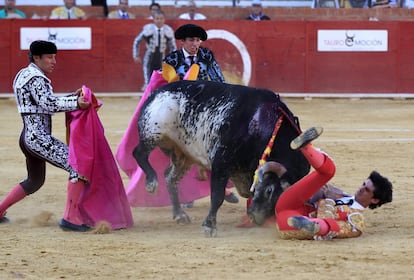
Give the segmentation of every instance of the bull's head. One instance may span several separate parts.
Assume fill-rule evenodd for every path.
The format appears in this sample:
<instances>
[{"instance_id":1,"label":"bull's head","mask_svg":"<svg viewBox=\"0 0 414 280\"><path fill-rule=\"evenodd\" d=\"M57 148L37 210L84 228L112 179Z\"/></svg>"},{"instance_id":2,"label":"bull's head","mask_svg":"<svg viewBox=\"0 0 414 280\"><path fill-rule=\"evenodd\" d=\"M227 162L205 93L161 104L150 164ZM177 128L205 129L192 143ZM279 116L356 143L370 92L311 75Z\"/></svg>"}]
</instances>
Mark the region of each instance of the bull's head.
<instances>
[{"instance_id":1,"label":"bull's head","mask_svg":"<svg viewBox=\"0 0 414 280\"><path fill-rule=\"evenodd\" d=\"M255 223L259 225L263 224L267 219L275 215L275 206L278 199L284 190L286 190L291 184L283 177L287 170L283 165L277 162L266 162L258 171L258 181L252 187L253 196L252 201L247 210L247 213L250 219Z\"/></svg>"}]
</instances>

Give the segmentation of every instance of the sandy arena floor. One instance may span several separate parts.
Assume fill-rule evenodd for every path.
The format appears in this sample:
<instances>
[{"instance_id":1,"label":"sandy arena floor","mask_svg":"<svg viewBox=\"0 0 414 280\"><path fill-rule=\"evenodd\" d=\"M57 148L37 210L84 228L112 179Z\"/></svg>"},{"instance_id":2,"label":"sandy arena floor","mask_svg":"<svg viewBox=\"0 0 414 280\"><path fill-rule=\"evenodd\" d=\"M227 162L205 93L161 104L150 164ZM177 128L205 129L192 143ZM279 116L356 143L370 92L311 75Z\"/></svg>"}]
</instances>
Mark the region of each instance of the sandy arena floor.
<instances>
[{"instance_id":1,"label":"sandy arena floor","mask_svg":"<svg viewBox=\"0 0 414 280\"><path fill-rule=\"evenodd\" d=\"M314 144L331 154L337 165L337 173L333 182L352 194L373 168L390 178L394 185L394 202L374 210L367 210L368 230L360 238L322 242L285 240L279 239L274 226L266 228L236 228L245 210L245 199L235 205L225 203L219 211L218 220L218 237L213 239L203 237L201 224L208 211L209 202L207 198L196 201L194 208L187 210L194 222L189 225L178 225L173 222L170 208L133 208L135 223L133 228L102 234L64 232L56 225L64 211L67 173L48 164L46 183L41 190L9 209L8 213L11 223L0 225L0 279L236 279L240 280L265 279L414 279L414 202L414 159L414 100L350 99L315 99L309 100L288 98L286 102L301 119L302 128L320 124L326 131ZM1 140L0 197L4 197L9 190L25 176L25 162L18 145L21 122L13 99L0 99L0 132ZM104 104L99 113L106 130L106 135L114 152L138 102L138 98L106 98L101 98ZM64 114L60 113L54 116L54 135L65 140ZM128 179L122 174L126 186Z\"/></svg>"}]
</instances>

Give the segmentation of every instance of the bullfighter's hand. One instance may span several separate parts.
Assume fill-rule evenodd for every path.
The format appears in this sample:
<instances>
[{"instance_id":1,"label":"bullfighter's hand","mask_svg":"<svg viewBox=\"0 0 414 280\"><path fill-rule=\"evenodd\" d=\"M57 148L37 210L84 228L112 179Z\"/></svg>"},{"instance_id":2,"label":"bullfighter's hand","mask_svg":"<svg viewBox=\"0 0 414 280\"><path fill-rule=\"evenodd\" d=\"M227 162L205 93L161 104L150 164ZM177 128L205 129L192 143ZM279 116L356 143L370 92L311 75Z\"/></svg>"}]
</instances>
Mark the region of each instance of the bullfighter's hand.
<instances>
[{"instance_id":1,"label":"bullfighter's hand","mask_svg":"<svg viewBox=\"0 0 414 280\"><path fill-rule=\"evenodd\" d=\"M77 100L79 108L83 110L88 108L90 105L90 103L89 102L85 100L83 96L79 96Z\"/></svg>"},{"instance_id":2,"label":"bullfighter's hand","mask_svg":"<svg viewBox=\"0 0 414 280\"><path fill-rule=\"evenodd\" d=\"M83 93L82 88L77 89L74 93L75 95L79 96L83 95Z\"/></svg>"}]
</instances>

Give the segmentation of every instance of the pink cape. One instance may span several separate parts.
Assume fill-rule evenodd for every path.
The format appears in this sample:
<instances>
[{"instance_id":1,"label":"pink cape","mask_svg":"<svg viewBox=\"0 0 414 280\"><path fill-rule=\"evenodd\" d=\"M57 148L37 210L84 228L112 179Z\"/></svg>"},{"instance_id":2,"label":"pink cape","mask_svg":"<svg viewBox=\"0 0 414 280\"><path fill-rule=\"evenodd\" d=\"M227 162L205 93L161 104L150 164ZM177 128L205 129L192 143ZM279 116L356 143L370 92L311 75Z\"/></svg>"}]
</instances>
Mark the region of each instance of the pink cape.
<instances>
[{"instance_id":1,"label":"pink cape","mask_svg":"<svg viewBox=\"0 0 414 280\"><path fill-rule=\"evenodd\" d=\"M69 162L71 166L90 181L90 184L86 186L80 200L79 206L84 223L95 226L97 222L106 221L110 223L113 229L125 228L133 226L133 218L121 177L110 147L104 135L104 129L102 124L95 109L102 105L95 97L89 88L83 86L84 97L87 101L91 102L91 106L85 110L79 110L66 113L67 121L67 125L70 129L69 146Z\"/></svg>"},{"instance_id":2,"label":"pink cape","mask_svg":"<svg viewBox=\"0 0 414 280\"><path fill-rule=\"evenodd\" d=\"M117 149L116 158L120 167L130 179L127 189L127 195L129 202L132 207L158 207L171 205L171 203L164 176L164 171L168 166L170 162L169 158L157 148L150 154L149 161L157 173L159 184L158 190L156 194L151 194L146 191L145 186L146 176L132 155L132 151L139 144L139 136L137 128L138 119L141 108L143 104L153 90L168 83L159 71L154 71L151 77L151 80L138 104L125 133ZM197 169L194 165L179 184L179 196L180 202L184 203L208 196L210 195L210 180L201 181L197 179L198 174Z\"/></svg>"}]
</instances>

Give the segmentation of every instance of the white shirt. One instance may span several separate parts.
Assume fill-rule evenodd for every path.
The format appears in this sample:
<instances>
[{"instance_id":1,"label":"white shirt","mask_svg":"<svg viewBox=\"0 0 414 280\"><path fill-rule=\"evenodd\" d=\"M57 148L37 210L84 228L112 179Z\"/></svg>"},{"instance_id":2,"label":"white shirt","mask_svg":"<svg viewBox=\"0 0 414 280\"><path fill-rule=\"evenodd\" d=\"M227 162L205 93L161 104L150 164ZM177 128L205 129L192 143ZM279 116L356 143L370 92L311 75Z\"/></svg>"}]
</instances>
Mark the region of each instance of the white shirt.
<instances>
[{"instance_id":1,"label":"white shirt","mask_svg":"<svg viewBox=\"0 0 414 280\"><path fill-rule=\"evenodd\" d=\"M195 13L194 15L194 19L192 20L205 20L208 18L204 15L199 13ZM190 15L189 13L184 13L180 15L179 14L179 19L191 20Z\"/></svg>"},{"instance_id":2,"label":"white shirt","mask_svg":"<svg viewBox=\"0 0 414 280\"><path fill-rule=\"evenodd\" d=\"M193 56L194 58L193 64L194 63L198 62L197 61L197 54L193 55L190 55L184 48L182 49L185 57L185 62L189 65L191 65L191 60L190 56Z\"/></svg>"}]
</instances>

